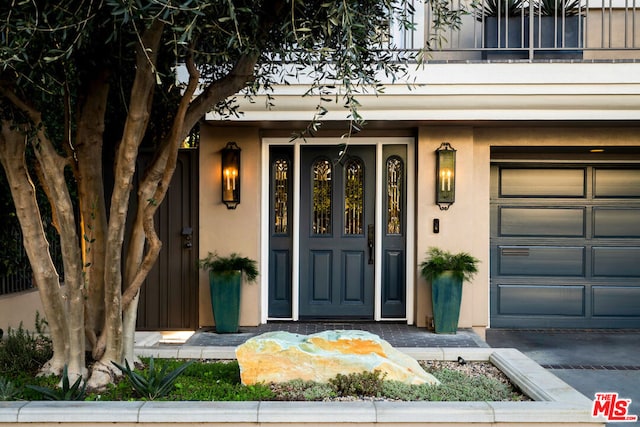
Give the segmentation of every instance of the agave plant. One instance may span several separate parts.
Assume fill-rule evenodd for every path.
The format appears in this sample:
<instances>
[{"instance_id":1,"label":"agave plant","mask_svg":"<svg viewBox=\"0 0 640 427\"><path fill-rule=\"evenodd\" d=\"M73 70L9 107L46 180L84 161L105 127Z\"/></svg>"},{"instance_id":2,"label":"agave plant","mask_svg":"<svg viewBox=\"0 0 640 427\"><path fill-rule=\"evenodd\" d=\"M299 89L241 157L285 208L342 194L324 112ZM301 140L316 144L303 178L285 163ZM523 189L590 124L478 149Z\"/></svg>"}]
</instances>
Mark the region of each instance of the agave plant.
<instances>
[{"instance_id":1,"label":"agave plant","mask_svg":"<svg viewBox=\"0 0 640 427\"><path fill-rule=\"evenodd\" d=\"M83 401L86 395L86 383L81 376L77 378L73 384L71 384L68 375L67 365L65 365L63 369L61 387L51 388L32 385L27 385L26 387L41 393L46 400L61 401Z\"/></svg>"},{"instance_id":2,"label":"agave plant","mask_svg":"<svg viewBox=\"0 0 640 427\"><path fill-rule=\"evenodd\" d=\"M179 375L183 373L194 361L190 361L180 366L175 370L168 372L166 365L157 370L152 356L149 361L147 372L137 372L131 368L127 360L125 360L125 366L111 362L126 375L135 391L140 395L150 400L154 400L165 396L171 392Z\"/></svg>"},{"instance_id":3,"label":"agave plant","mask_svg":"<svg viewBox=\"0 0 640 427\"><path fill-rule=\"evenodd\" d=\"M14 385L12 381L8 380L3 377L0 377L0 401L9 401L17 399L19 395L20 389Z\"/></svg>"},{"instance_id":4,"label":"agave plant","mask_svg":"<svg viewBox=\"0 0 640 427\"><path fill-rule=\"evenodd\" d=\"M567 16L574 16L580 14L581 0L537 0L534 6L535 13L544 16L554 16L558 17Z\"/></svg>"},{"instance_id":5,"label":"agave plant","mask_svg":"<svg viewBox=\"0 0 640 427\"><path fill-rule=\"evenodd\" d=\"M475 3L475 15L477 20L482 20L483 17L516 17L521 15L525 9L525 0L483 0L479 3Z\"/></svg>"}]
</instances>

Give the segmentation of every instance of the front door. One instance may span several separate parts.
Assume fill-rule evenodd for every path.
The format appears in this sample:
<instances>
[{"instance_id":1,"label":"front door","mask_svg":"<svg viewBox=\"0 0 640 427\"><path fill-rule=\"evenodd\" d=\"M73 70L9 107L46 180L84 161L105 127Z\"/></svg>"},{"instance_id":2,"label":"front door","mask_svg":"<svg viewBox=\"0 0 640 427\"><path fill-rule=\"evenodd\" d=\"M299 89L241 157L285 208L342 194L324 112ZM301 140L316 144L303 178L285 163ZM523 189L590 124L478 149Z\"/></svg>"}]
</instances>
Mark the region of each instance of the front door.
<instances>
[{"instance_id":1,"label":"front door","mask_svg":"<svg viewBox=\"0 0 640 427\"><path fill-rule=\"evenodd\" d=\"M269 172L265 178L269 184L265 191L270 195L264 231L269 243L266 280L268 288L268 319L350 319L381 320L413 318L409 299L413 288L412 261L413 253L406 239L412 234L413 222L409 213L412 209L410 178L413 174L411 140L361 138L345 147L336 145L334 140L289 143L276 140L268 145Z\"/></svg>"},{"instance_id":2,"label":"front door","mask_svg":"<svg viewBox=\"0 0 640 427\"><path fill-rule=\"evenodd\" d=\"M311 147L301 147L300 162L301 187L300 196L300 280L299 310L300 318L334 318L373 319L375 286L374 236L375 204L375 146L351 146Z\"/></svg>"}]
</instances>

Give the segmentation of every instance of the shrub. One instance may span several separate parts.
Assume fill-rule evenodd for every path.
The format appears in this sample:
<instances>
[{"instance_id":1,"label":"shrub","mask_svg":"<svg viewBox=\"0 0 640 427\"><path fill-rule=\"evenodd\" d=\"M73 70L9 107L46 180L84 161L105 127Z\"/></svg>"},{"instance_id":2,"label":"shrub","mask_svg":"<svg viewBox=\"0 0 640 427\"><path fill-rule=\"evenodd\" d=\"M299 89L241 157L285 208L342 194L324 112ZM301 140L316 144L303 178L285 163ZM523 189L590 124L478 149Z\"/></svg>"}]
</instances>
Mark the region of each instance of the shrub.
<instances>
[{"instance_id":1,"label":"shrub","mask_svg":"<svg viewBox=\"0 0 640 427\"><path fill-rule=\"evenodd\" d=\"M417 385L408 385L395 381L386 381L383 386L383 395L389 398L401 400L446 401L493 401L518 400L508 385L504 384L497 379L479 376L469 376L461 372L448 369L443 369L431 372L442 382L439 386L435 386L427 384Z\"/></svg>"},{"instance_id":2,"label":"shrub","mask_svg":"<svg viewBox=\"0 0 640 427\"><path fill-rule=\"evenodd\" d=\"M271 384L271 389L275 395L274 400L289 401L322 401L336 397L336 392L333 386L329 384L318 383L313 381L308 381L297 379L281 383Z\"/></svg>"},{"instance_id":3,"label":"shrub","mask_svg":"<svg viewBox=\"0 0 640 427\"><path fill-rule=\"evenodd\" d=\"M165 397L169 400L191 400L214 401L253 401L272 400L274 396L273 392L265 384L258 384L250 386L245 386L241 384L238 361L234 361L202 362L191 365L183 372L179 380L175 383L175 387L170 396ZM163 359L156 361L156 365L162 364L168 369L175 369L183 362L176 360Z\"/></svg>"},{"instance_id":4,"label":"shrub","mask_svg":"<svg viewBox=\"0 0 640 427\"><path fill-rule=\"evenodd\" d=\"M378 397L382 395L383 384L387 373L382 374L378 369L371 372L364 371L360 373L351 373L346 375L340 374L328 381L332 385L339 396L359 396Z\"/></svg>"},{"instance_id":5,"label":"shrub","mask_svg":"<svg viewBox=\"0 0 640 427\"><path fill-rule=\"evenodd\" d=\"M213 384L198 385L191 382L189 387L183 387L179 384L176 384L176 389L171 396L171 400L184 400L183 394L193 400L212 401L256 401L273 400L274 395L267 385L261 384L247 386L220 381Z\"/></svg>"},{"instance_id":6,"label":"shrub","mask_svg":"<svg viewBox=\"0 0 640 427\"><path fill-rule=\"evenodd\" d=\"M36 315L36 327L37 335L24 329L21 323L17 329L8 328L7 333L7 338L0 345L0 369L5 375L10 376L25 374L25 373L33 375L45 362L51 358L53 353L50 340L43 335L45 322Z\"/></svg>"}]
</instances>

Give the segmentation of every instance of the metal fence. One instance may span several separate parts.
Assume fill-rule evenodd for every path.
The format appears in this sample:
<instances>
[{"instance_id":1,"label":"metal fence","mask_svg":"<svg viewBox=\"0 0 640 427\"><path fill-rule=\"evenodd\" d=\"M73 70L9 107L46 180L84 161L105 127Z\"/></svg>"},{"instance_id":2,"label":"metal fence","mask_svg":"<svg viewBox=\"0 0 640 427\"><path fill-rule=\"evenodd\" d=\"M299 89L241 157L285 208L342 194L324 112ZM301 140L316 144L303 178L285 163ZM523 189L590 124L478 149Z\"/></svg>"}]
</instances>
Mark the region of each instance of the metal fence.
<instances>
[{"instance_id":1,"label":"metal fence","mask_svg":"<svg viewBox=\"0 0 640 427\"><path fill-rule=\"evenodd\" d=\"M640 59L640 0L450 0L450 8L464 11L459 28L447 28L436 36L433 24L435 17L429 5L416 0L414 6L417 12L415 18L417 30L413 32L392 28L392 38L395 48L403 50L424 49L426 40L438 40L431 44L433 59L483 60L488 59L583 59L587 60L610 59Z\"/></svg>"},{"instance_id":2,"label":"metal fence","mask_svg":"<svg viewBox=\"0 0 640 427\"><path fill-rule=\"evenodd\" d=\"M2 250L0 254L0 295L10 294L29 290L35 288L36 286L31 267L22 242L22 234L18 226L13 226L10 224L5 224L5 230L3 233ZM50 245L50 250L52 258L59 274L61 282L63 281L63 269L62 257L60 249L59 239L55 232L50 232L48 237Z\"/></svg>"}]
</instances>

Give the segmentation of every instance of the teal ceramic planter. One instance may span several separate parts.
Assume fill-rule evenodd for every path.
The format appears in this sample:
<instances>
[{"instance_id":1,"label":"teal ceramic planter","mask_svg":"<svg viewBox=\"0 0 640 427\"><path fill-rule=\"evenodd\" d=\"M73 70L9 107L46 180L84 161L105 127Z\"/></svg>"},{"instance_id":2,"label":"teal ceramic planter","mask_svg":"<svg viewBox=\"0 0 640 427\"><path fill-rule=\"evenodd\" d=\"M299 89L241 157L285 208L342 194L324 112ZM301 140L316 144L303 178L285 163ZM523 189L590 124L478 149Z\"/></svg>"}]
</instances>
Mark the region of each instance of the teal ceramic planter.
<instances>
[{"instance_id":1,"label":"teal ceramic planter","mask_svg":"<svg viewBox=\"0 0 640 427\"><path fill-rule=\"evenodd\" d=\"M454 275L452 271L446 271L432 279L432 300L434 320L435 332L442 334L454 334L457 332L461 301L462 291L462 280Z\"/></svg>"},{"instance_id":2,"label":"teal ceramic planter","mask_svg":"<svg viewBox=\"0 0 640 427\"><path fill-rule=\"evenodd\" d=\"M222 273L210 272L210 287L212 308L215 322L216 332L221 333L234 333L238 332L240 305L240 300L242 276L242 272L239 270L229 273L228 272Z\"/></svg>"}]
</instances>

